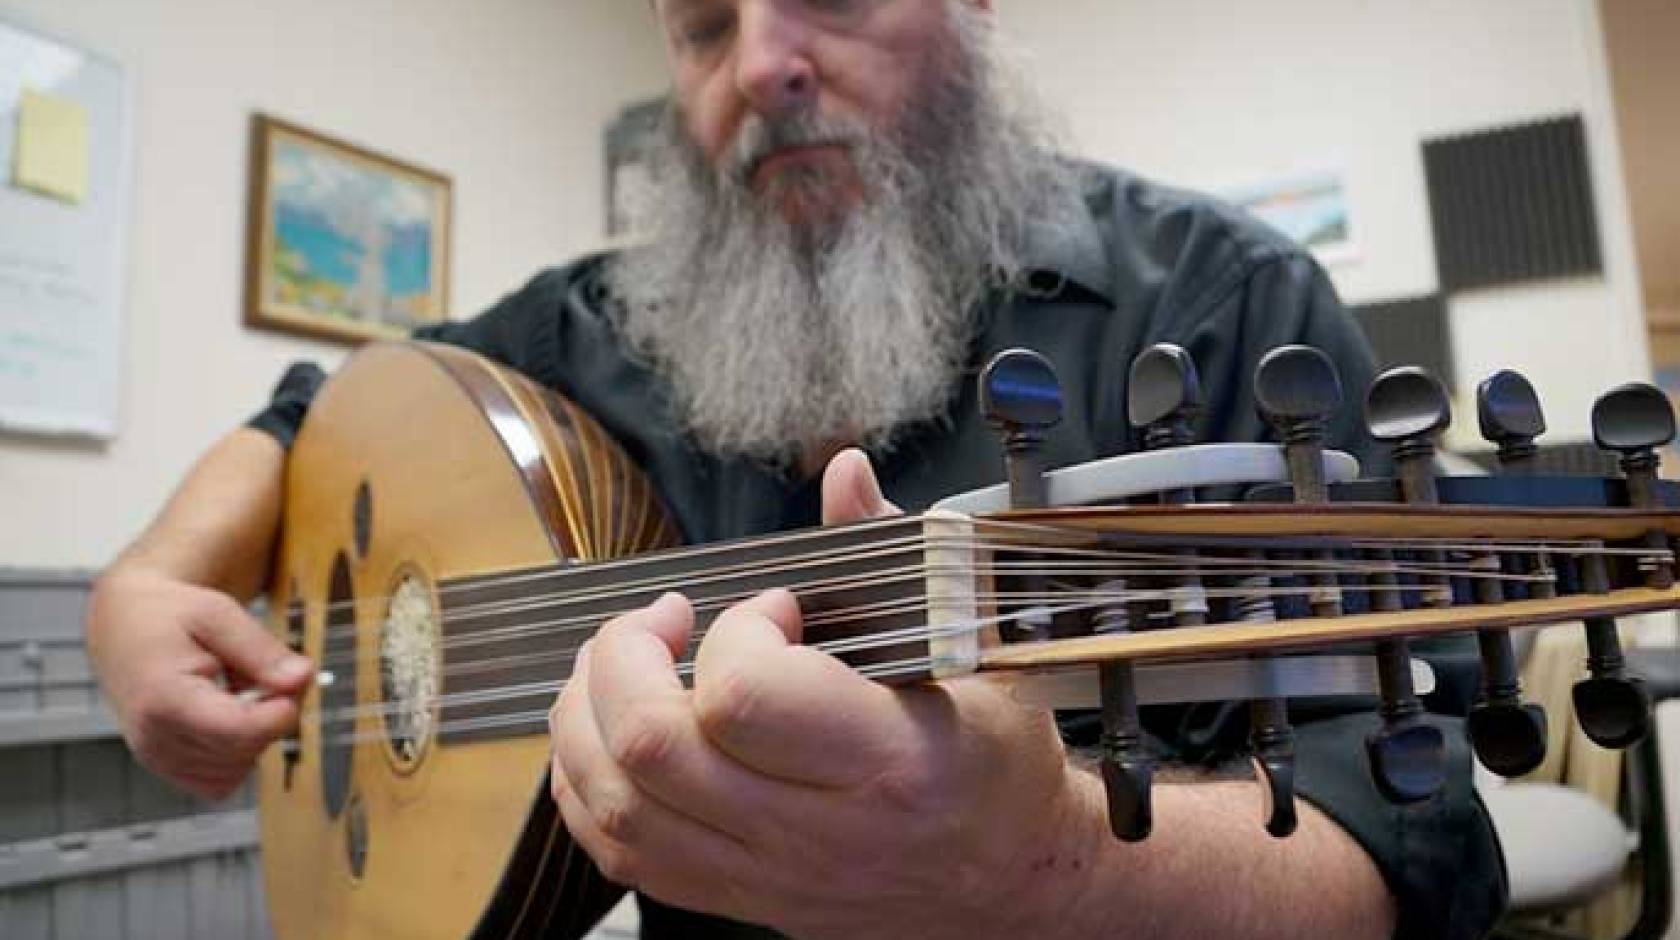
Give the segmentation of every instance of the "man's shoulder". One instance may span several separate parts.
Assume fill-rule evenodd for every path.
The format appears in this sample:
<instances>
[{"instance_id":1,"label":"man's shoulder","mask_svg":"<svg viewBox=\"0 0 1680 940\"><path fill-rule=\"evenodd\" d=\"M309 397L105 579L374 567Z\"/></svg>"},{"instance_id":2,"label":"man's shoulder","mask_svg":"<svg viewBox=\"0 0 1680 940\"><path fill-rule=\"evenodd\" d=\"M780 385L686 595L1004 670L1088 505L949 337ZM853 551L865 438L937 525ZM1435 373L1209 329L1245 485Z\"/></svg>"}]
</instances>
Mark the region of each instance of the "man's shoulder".
<instances>
[{"instance_id":1,"label":"man's shoulder","mask_svg":"<svg viewBox=\"0 0 1680 940\"><path fill-rule=\"evenodd\" d=\"M1216 249L1244 257L1267 256L1301 251L1296 243L1241 209L1213 195L1156 181L1124 168L1077 158L1070 161L1081 181L1087 204L1100 228L1113 238L1128 240L1167 254Z\"/></svg>"},{"instance_id":2,"label":"man's shoulder","mask_svg":"<svg viewBox=\"0 0 1680 940\"><path fill-rule=\"evenodd\" d=\"M529 315L582 314L599 315L602 311L604 294L603 275L608 265L617 254L616 250L603 250L583 254L565 262L540 269L523 285L507 295L488 312L505 309Z\"/></svg>"},{"instance_id":3,"label":"man's shoulder","mask_svg":"<svg viewBox=\"0 0 1680 940\"><path fill-rule=\"evenodd\" d=\"M602 252L580 256L573 261L544 268L477 315L467 320L451 321L416 329L414 338L455 344L481 353L552 387L559 382L568 350L580 345L609 348L613 331L603 274L612 253Z\"/></svg>"},{"instance_id":4,"label":"man's shoulder","mask_svg":"<svg viewBox=\"0 0 1680 940\"><path fill-rule=\"evenodd\" d=\"M1071 160L1080 180L1093 236L1101 245L1114 298L1119 303L1169 300L1181 313L1199 297L1237 282L1261 266L1288 258L1304 271L1312 268L1309 257L1300 246L1239 208L1210 195L1157 182L1125 169L1090 161Z\"/></svg>"}]
</instances>

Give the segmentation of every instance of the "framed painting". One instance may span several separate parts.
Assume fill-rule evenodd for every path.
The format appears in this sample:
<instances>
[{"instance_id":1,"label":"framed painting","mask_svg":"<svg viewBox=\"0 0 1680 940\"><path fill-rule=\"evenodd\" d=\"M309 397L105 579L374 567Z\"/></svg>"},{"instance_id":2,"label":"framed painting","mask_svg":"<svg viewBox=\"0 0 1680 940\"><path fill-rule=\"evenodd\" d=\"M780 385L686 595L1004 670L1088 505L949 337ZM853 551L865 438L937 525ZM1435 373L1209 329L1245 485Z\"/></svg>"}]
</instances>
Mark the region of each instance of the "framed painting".
<instances>
[{"instance_id":1,"label":"framed painting","mask_svg":"<svg viewBox=\"0 0 1680 940\"><path fill-rule=\"evenodd\" d=\"M1352 237L1347 192L1342 173L1327 170L1279 177L1252 185L1224 190L1222 194L1227 200L1250 213L1310 251L1323 265L1330 266L1356 261L1360 253Z\"/></svg>"},{"instance_id":2,"label":"framed painting","mask_svg":"<svg viewBox=\"0 0 1680 940\"><path fill-rule=\"evenodd\" d=\"M606 167L605 226L609 244L628 244L634 241L632 215L651 183L650 154L655 144L654 138L670 106L665 98L655 98L634 103L623 108L606 129L604 137Z\"/></svg>"},{"instance_id":3,"label":"framed painting","mask_svg":"<svg viewBox=\"0 0 1680 940\"><path fill-rule=\"evenodd\" d=\"M255 116L252 130L244 321L251 326L352 343L381 338L406 336L414 327L446 320L451 218L451 182L446 176L264 115Z\"/></svg>"}]
</instances>

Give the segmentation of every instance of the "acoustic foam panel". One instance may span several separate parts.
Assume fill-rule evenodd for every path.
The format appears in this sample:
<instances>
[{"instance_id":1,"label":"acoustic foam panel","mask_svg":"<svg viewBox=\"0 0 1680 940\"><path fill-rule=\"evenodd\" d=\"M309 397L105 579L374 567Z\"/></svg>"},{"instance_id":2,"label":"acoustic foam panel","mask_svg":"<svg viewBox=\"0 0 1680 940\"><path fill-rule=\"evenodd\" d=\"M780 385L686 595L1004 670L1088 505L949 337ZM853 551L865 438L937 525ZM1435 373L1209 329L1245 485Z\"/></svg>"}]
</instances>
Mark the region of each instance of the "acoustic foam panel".
<instances>
[{"instance_id":1,"label":"acoustic foam panel","mask_svg":"<svg viewBox=\"0 0 1680 940\"><path fill-rule=\"evenodd\" d=\"M1380 369L1406 365L1420 366L1435 374L1450 390L1457 387L1456 377L1444 298L1439 294L1381 302L1352 307L1351 311L1370 341Z\"/></svg>"},{"instance_id":2,"label":"acoustic foam panel","mask_svg":"<svg viewBox=\"0 0 1680 940\"><path fill-rule=\"evenodd\" d=\"M1578 115L1425 140L1423 148L1441 290L1450 291L1601 272L1601 256L1584 131Z\"/></svg>"}]
</instances>

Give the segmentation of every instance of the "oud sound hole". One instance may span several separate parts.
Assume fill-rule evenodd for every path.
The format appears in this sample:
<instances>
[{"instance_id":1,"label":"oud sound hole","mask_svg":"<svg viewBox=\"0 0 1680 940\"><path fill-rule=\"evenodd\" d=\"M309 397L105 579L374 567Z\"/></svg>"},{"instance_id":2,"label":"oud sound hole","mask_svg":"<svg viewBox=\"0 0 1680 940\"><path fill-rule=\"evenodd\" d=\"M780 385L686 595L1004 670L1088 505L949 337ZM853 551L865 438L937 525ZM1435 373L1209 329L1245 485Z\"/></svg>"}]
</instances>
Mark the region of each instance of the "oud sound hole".
<instances>
[{"instance_id":1,"label":"oud sound hole","mask_svg":"<svg viewBox=\"0 0 1680 940\"><path fill-rule=\"evenodd\" d=\"M366 559L371 539L372 510L371 491L368 483L364 480L357 488L353 504L352 523L356 553L359 558Z\"/></svg>"},{"instance_id":2,"label":"oud sound hole","mask_svg":"<svg viewBox=\"0 0 1680 940\"><path fill-rule=\"evenodd\" d=\"M359 879L363 877L367 861L369 842L369 835L366 805L358 793L350 799L345 829L347 861L352 877Z\"/></svg>"},{"instance_id":3,"label":"oud sound hole","mask_svg":"<svg viewBox=\"0 0 1680 940\"><path fill-rule=\"evenodd\" d=\"M352 760L357 729L356 686L356 648L354 591L347 557L341 551L334 560L324 622L323 671L331 674L331 682L322 687L320 725L322 748L322 791L328 816L335 819L343 812L350 791Z\"/></svg>"},{"instance_id":4,"label":"oud sound hole","mask_svg":"<svg viewBox=\"0 0 1680 940\"><path fill-rule=\"evenodd\" d=\"M382 699L380 712L384 717L388 754L402 771L417 766L434 734L440 670L440 652L438 620L430 589L417 574L405 573L390 594L389 606L380 630L380 670Z\"/></svg>"},{"instance_id":5,"label":"oud sound hole","mask_svg":"<svg viewBox=\"0 0 1680 940\"><path fill-rule=\"evenodd\" d=\"M285 642L292 653L302 653L305 627L305 612L295 581L288 588L285 622ZM283 759L283 774L282 789L291 790L297 765L301 759L301 743L297 732L284 737L281 742L281 751Z\"/></svg>"}]
</instances>

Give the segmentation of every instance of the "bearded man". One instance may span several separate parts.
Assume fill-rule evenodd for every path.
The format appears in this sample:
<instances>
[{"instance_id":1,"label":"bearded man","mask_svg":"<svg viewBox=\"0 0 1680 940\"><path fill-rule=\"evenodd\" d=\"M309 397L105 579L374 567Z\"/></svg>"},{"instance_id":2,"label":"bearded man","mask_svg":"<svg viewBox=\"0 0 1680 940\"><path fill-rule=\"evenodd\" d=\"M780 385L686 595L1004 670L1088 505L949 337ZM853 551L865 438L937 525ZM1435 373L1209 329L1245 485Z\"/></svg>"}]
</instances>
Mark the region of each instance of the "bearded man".
<instances>
[{"instance_id":1,"label":"bearded man","mask_svg":"<svg viewBox=\"0 0 1680 940\"><path fill-rule=\"evenodd\" d=\"M1054 465L1130 450L1122 386L1132 356L1152 342L1174 341L1192 352L1207 384L1206 440L1261 438L1247 379L1266 350L1297 341L1327 350L1356 389L1371 376L1370 358L1320 270L1297 248L1221 206L1113 171L1056 158L1041 116L1002 66L988 0L662 0L654 5L674 70L674 100L642 219L647 246L550 270L475 320L421 333L478 350L573 398L606 426L650 475L692 542L923 508L942 496L996 481L998 445L976 413L973 371L998 349L1030 345L1059 366L1068 412L1045 454ZM1091 737L1087 720L1055 721L981 680L889 691L798 642L801 612L791 594L772 591L724 613L698 646L692 692L678 681L673 663L689 644L694 612L678 594L604 625L551 712L553 792L570 832L612 879L642 891L645 937L752 937L771 929L802 937L1476 937L1504 904L1503 874L1491 830L1469 787L1468 756L1454 733L1451 782L1432 804L1396 810L1377 796L1357 755L1371 716L1335 716L1299 727L1300 831L1285 841L1264 834L1258 792L1250 783L1190 772L1156 788L1156 835L1133 846L1109 836L1101 783L1063 743ZM259 589L278 516L282 457L321 376L294 367L265 412L207 454L158 520L99 582L88 635L129 740L144 763L193 791L216 796L238 785L258 751L293 725L308 672L233 601ZM1240 756L1243 733L1232 705L1152 712L1160 746L1184 764L1215 768ZM201 679L225 669L269 691L268 698L236 699ZM1334 441L1363 450L1351 409L1332 423Z\"/></svg>"}]
</instances>

